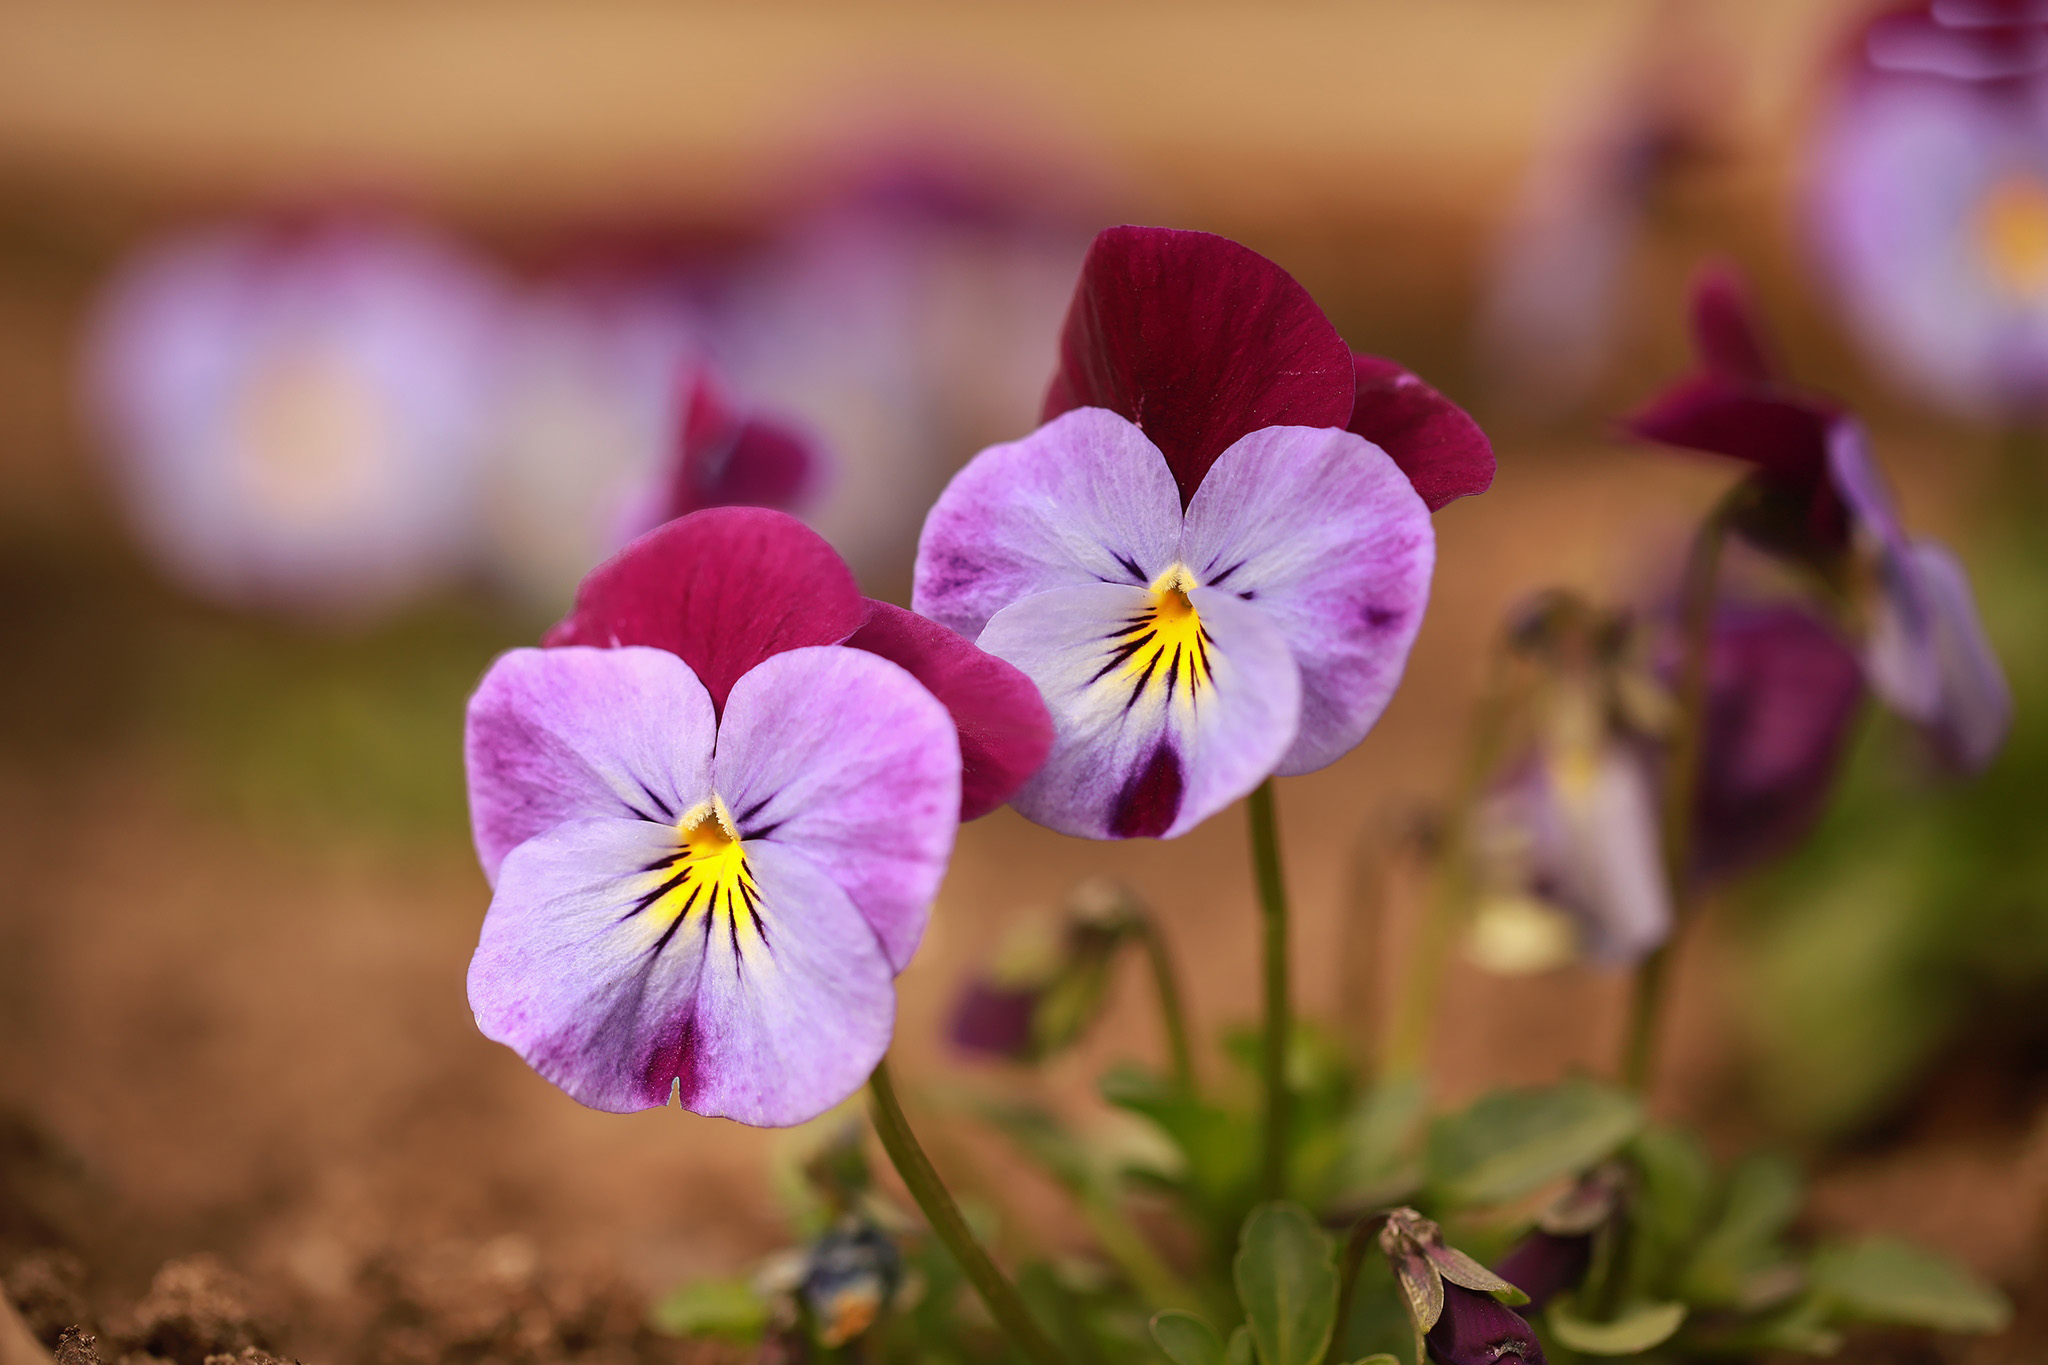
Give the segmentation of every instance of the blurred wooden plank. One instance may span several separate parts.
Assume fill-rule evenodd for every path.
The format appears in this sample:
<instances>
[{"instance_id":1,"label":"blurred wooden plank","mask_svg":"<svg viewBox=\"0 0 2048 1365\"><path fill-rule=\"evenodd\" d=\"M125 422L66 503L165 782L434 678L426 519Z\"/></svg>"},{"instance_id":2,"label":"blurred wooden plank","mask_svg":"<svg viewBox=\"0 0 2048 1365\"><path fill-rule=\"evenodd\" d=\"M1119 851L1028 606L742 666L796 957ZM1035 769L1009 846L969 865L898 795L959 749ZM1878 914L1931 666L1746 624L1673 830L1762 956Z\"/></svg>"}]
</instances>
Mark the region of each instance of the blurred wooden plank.
<instances>
[{"instance_id":1,"label":"blurred wooden plank","mask_svg":"<svg viewBox=\"0 0 2048 1365\"><path fill-rule=\"evenodd\" d=\"M1559 102L1598 78L1649 12L1645 0L1363 0L1260 4L1115 3L714 5L633 0L279 4L272 0L15 0L0 6L0 175L62 177L149 195L206 196L352 183L514 211L647 200L716 209L764 192L795 160L863 123L897 126L921 115L951 125L1034 126L1159 198L1253 220L1397 199L1420 204L1494 193ZM1756 70L1748 104L1783 109L1840 0L1713 0L1713 17Z\"/></svg>"}]
</instances>

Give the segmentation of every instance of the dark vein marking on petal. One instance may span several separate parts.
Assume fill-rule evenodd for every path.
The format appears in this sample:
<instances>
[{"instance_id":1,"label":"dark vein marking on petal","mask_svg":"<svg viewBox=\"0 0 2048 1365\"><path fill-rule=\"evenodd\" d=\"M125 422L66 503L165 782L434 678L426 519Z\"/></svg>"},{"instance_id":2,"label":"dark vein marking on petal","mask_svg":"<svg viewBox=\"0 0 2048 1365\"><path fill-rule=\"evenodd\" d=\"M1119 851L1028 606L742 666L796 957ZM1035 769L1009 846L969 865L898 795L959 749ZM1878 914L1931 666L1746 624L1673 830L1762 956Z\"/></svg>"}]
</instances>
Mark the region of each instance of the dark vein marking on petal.
<instances>
[{"instance_id":1,"label":"dark vein marking on petal","mask_svg":"<svg viewBox=\"0 0 2048 1365\"><path fill-rule=\"evenodd\" d=\"M1124 554L1112 552L1112 556L1117 562L1131 577L1135 584L1142 585L1148 581L1147 575L1143 572L1136 562Z\"/></svg>"},{"instance_id":2,"label":"dark vein marking on petal","mask_svg":"<svg viewBox=\"0 0 2048 1365\"><path fill-rule=\"evenodd\" d=\"M669 804L643 780L636 777L636 781L643 792L662 813L664 817L671 821L675 820L676 814Z\"/></svg>"}]
</instances>

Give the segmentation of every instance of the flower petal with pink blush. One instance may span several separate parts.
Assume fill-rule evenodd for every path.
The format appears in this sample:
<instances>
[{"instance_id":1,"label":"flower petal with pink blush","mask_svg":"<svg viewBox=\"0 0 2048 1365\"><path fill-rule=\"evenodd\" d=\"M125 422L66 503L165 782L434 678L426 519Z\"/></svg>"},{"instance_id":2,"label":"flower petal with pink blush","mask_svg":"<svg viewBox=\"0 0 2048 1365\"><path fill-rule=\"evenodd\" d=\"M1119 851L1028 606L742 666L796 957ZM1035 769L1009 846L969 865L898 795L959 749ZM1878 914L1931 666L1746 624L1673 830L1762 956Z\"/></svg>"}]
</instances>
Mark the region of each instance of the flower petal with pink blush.
<instances>
[{"instance_id":1,"label":"flower petal with pink blush","mask_svg":"<svg viewBox=\"0 0 2048 1365\"><path fill-rule=\"evenodd\" d=\"M1223 454L1189 507L1181 549L1182 561L1208 592L1234 594L1280 633L1300 674L1300 726L1277 770L1288 776L1323 767L1353 748L1373 726L1397 687L1424 615L1434 561L1434 537L1427 506L1389 455L1357 435L1332 429L1274 427L1250 434Z\"/></svg>"},{"instance_id":2,"label":"flower petal with pink blush","mask_svg":"<svg viewBox=\"0 0 2048 1365\"><path fill-rule=\"evenodd\" d=\"M690 668L673 654L649 648L512 650L493 663L468 704L465 752L474 840L487 878L495 883L503 860L521 843L567 821L599 817L673 822L706 793L716 725L709 696Z\"/></svg>"},{"instance_id":3,"label":"flower petal with pink blush","mask_svg":"<svg viewBox=\"0 0 2048 1365\"><path fill-rule=\"evenodd\" d=\"M1460 497L1482 493L1490 487L1495 473L1495 456L1488 438L1468 414L1403 366L1375 356L1354 353L1356 399L1348 429L1387 452L1411 482L1431 513Z\"/></svg>"},{"instance_id":4,"label":"flower petal with pink blush","mask_svg":"<svg viewBox=\"0 0 2048 1365\"><path fill-rule=\"evenodd\" d=\"M1181 527L1181 501L1167 463L1156 446L1132 422L1100 408L1084 408L1054 419L1019 441L983 450L952 479L927 516L918 547L912 605L915 611L969 638L977 637L994 614L1020 599L1049 589L1107 582L1142 587L1173 563Z\"/></svg>"},{"instance_id":5,"label":"flower petal with pink blush","mask_svg":"<svg viewBox=\"0 0 2048 1365\"><path fill-rule=\"evenodd\" d=\"M1196 587L1177 598L1141 587L1101 582L1034 594L994 615L977 643L1017 666L1039 687L1053 716L1055 739L1047 763L1011 800L1021 815L1063 833L1096 838L1175 837L1244 795L1270 774L1294 739L1301 706L1300 678L1284 636L1259 608L1219 589Z\"/></svg>"},{"instance_id":6,"label":"flower petal with pink blush","mask_svg":"<svg viewBox=\"0 0 2048 1365\"><path fill-rule=\"evenodd\" d=\"M1278 265L1226 238L1206 233L1124 225L1106 230L1091 245L1064 325L1059 365L1043 408L1046 420L1077 407L1104 407L1137 424L1165 455L1185 504L1223 450L1252 430L1274 425L1341 426L1351 417L1355 385L1350 351L1305 290Z\"/></svg>"},{"instance_id":7,"label":"flower petal with pink blush","mask_svg":"<svg viewBox=\"0 0 2048 1365\"><path fill-rule=\"evenodd\" d=\"M697 985L679 1094L684 1107L703 1115L725 1117L756 1126L788 1126L815 1118L859 1089L887 1050L894 1024L894 970L873 930L835 880L796 850L765 839L744 845L758 894L753 916L728 916L703 935L703 968Z\"/></svg>"},{"instance_id":8,"label":"flower petal with pink blush","mask_svg":"<svg viewBox=\"0 0 2048 1365\"><path fill-rule=\"evenodd\" d=\"M1000 807L1043 763L1052 743L1052 722L1036 687L1019 670L942 625L888 603L870 601L868 621L845 642L851 647L873 653L906 669L949 710L958 735L961 755L961 821L973 820Z\"/></svg>"},{"instance_id":9,"label":"flower petal with pink blush","mask_svg":"<svg viewBox=\"0 0 2048 1365\"><path fill-rule=\"evenodd\" d=\"M876 655L855 649L801 648L764 660L734 686L722 722L712 768L713 784L730 809L750 857L757 844L790 848L829 873L873 930L896 970L907 964L920 941L954 841L961 806L960 751L952 720L945 707L906 670Z\"/></svg>"},{"instance_id":10,"label":"flower petal with pink blush","mask_svg":"<svg viewBox=\"0 0 2048 1365\"><path fill-rule=\"evenodd\" d=\"M468 975L468 997L481 1033L517 1052L535 1071L584 1105L615 1113L659 1107L669 1101L676 1077L691 1080L690 1028L706 937L688 918L642 904L662 883L661 861L677 847L673 826L627 819L587 819L561 824L522 844L505 859Z\"/></svg>"},{"instance_id":11,"label":"flower petal with pink blush","mask_svg":"<svg viewBox=\"0 0 2048 1365\"><path fill-rule=\"evenodd\" d=\"M546 634L545 645L648 645L675 653L691 666L721 710L738 678L770 655L805 646L840 643L862 624L867 606L849 569L824 539L787 514L759 508L719 508L698 512L656 528L596 569L582 582L571 614Z\"/></svg>"}]
</instances>

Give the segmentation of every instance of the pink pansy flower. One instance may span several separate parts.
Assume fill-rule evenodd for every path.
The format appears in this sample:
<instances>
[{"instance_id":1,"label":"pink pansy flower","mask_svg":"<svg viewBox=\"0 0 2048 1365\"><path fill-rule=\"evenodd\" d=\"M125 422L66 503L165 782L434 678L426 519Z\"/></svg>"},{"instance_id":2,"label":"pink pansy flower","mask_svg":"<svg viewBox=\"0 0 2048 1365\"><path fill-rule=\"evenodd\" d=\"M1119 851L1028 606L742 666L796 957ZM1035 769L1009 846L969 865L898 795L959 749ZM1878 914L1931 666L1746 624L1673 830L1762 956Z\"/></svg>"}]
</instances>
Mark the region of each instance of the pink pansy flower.
<instances>
[{"instance_id":1,"label":"pink pansy flower","mask_svg":"<svg viewBox=\"0 0 2048 1365\"><path fill-rule=\"evenodd\" d=\"M1490 484L1492 452L1465 416L1403 370L1353 355L1300 285L1268 260L1212 234L1125 226L1102 233L1089 252L1067 320L1042 427L1021 441L984 450L951 482L928 517L920 542L913 599L917 610L1015 664L1037 683L1055 719L1052 756L1012 802L1027 817L1064 832L1092 837L1173 836L1189 829L1272 774L1307 772L1333 761L1361 740L1391 696L1422 618L1435 549L1428 508Z\"/></svg>"},{"instance_id":2,"label":"pink pansy flower","mask_svg":"<svg viewBox=\"0 0 2048 1365\"><path fill-rule=\"evenodd\" d=\"M846 567L818 537L781 513L724 508L681 519L652 532L593 574L547 648L511 650L493 665L470 702L466 748L474 837L494 894L468 980L479 1026L580 1102L618 1113L663 1105L674 1092L688 1109L760 1125L796 1124L823 1112L858 1087L885 1052L893 1025L893 979L916 950L963 811L997 804L1044 750L1047 725L1027 682L956 637L925 632L861 598ZM975 750L977 772L963 780L962 749Z\"/></svg>"},{"instance_id":3,"label":"pink pansy flower","mask_svg":"<svg viewBox=\"0 0 2048 1365\"><path fill-rule=\"evenodd\" d=\"M1855 627L1871 689L1891 708L1921 726L1942 758L1964 771L1982 770L2000 749L2011 720L2011 694L1981 624L1965 572L1951 551L1935 540L1906 536L1859 424L1835 404L1789 386L1778 378L1743 291L1731 274L1715 270L1703 276L1694 296L1694 332L1702 367L1626 420L1629 432L1646 439L1750 462L1750 496L1735 525L1757 547L1813 571L1841 601Z\"/></svg>"},{"instance_id":4,"label":"pink pansy flower","mask_svg":"<svg viewBox=\"0 0 2048 1365\"><path fill-rule=\"evenodd\" d=\"M210 597L238 605L349 615L386 609L466 563L476 544L479 460L496 394L496 333L504 304L496 280L452 245L413 225L362 215L231 224L185 232L146 249L109 284L88 337L88 395L112 448L120 493L147 549L183 584Z\"/></svg>"},{"instance_id":5,"label":"pink pansy flower","mask_svg":"<svg viewBox=\"0 0 2048 1365\"><path fill-rule=\"evenodd\" d=\"M2039 415L2048 404L2048 12L2027 0L1936 0L1882 13L1855 32L1813 140L1807 220L1816 254L1860 340L1891 373L1936 400L1979 416Z\"/></svg>"}]
</instances>

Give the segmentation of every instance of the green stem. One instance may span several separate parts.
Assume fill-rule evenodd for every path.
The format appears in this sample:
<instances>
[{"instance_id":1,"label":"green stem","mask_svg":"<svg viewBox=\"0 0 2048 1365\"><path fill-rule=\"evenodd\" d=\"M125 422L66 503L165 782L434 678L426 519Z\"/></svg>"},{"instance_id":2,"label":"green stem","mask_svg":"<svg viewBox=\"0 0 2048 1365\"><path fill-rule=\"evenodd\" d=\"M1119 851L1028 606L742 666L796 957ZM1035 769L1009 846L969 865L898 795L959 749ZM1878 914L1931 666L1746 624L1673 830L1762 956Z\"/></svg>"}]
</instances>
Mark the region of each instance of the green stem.
<instances>
[{"instance_id":1,"label":"green stem","mask_svg":"<svg viewBox=\"0 0 2048 1365\"><path fill-rule=\"evenodd\" d=\"M1397 985L1399 993L1380 1072L1387 1079L1419 1075L1424 1069L1444 980L1464 908L1471 899L1473 815L1480 793L1500 762L1508 742L1515 707L1511 681L1512 655L1504 640L1495 648L1478 704L1474 738L1438 842L1429 895L1409 953L1408 964Z\"/></svg>"},{"instance_id":2,"label":"green stem","mask_svg":"<svg viewBox=\"0 0 2048 1365\"><path fill-rule=\"evenodd\" d=\"M869 1084L872 1120L886 1152L929 1223L980 1296L993 1318L1034 1365L1065 1365L1059 1352L1032 1317L1017 1290L996 1266L969 1229L961 1213L918 1142L897 1099L885 1057L872 1073Z\"/></svg>"},{"instance_id":3,"label":"green stem","mask_svg":"<svg viewBox=\"0 0 2048 1365\"><path fill-rule=\"evenodd\" d=\"M1192 1096L1196 1093L1196 1078L1189 1032L1171 954L1157 923L1148 912L1137 915L1137 931L1144 945L1170 1053L1174 1082L1182 1094Z\"/></svg>"},{"instance_id":4,"label":"green stem","mask_svg":"<svg viewBox=\"0 0 2048 1365\"><path fill-rule=\"evenodd\" d=\"M1688 558L1681 590L1681 665L1661 801L1661 835L1664 873L1672 900L1673 924L1665 942L1643 961L1636 974L1622 1061L1623 1082L1639 1093L1647 1093L1653 1075L1658 1038L1669 988L1676 947L1690 917L1693 899L1689 887L1697 784L1703 740L1713 612L1719 569L1731 516L1747 493L1747 485L1739 485L1714 508L1698 530Z\"/></svg>"},{"instance_id":5,"label":"green stem","mask_svg":"<svg viewBox=\"0 0 2048 1365\"><path fill-rule=\"evenodd\" d=\"M1263 1057L1266 1092L1261 1189L1265 1199L1286 1198L1290 1113L1287 1068L1291 1029L1288 941L1288 907L1281 866L1272 781L1270 777L1251 793L1248 804L1255 871L1262 911L1265 995Z\"/></svg>"}]
</instances>

